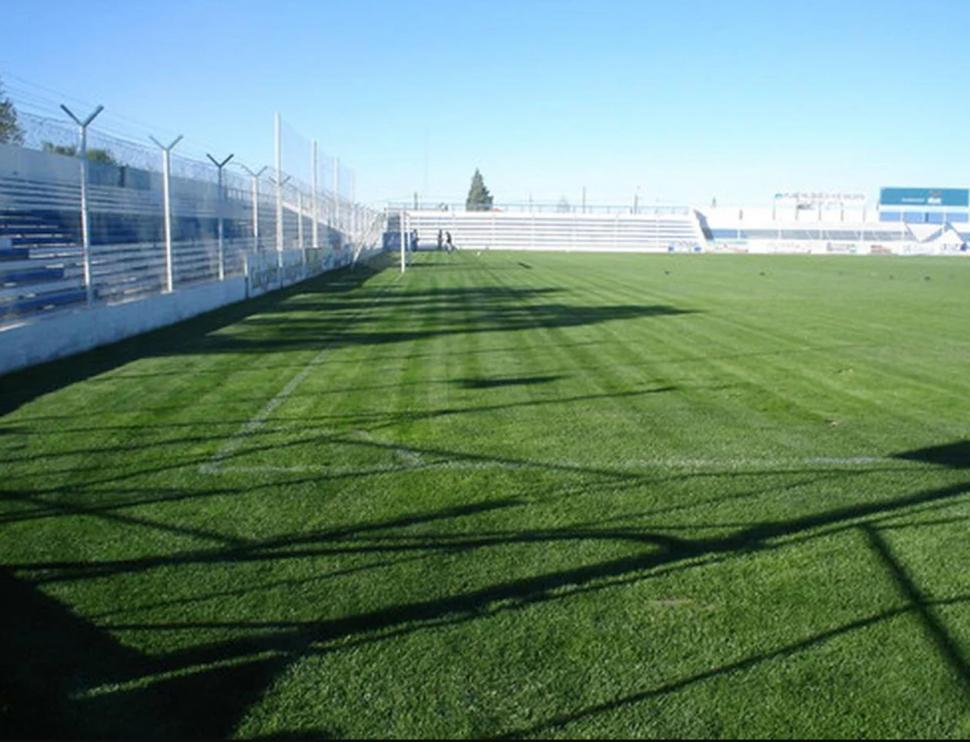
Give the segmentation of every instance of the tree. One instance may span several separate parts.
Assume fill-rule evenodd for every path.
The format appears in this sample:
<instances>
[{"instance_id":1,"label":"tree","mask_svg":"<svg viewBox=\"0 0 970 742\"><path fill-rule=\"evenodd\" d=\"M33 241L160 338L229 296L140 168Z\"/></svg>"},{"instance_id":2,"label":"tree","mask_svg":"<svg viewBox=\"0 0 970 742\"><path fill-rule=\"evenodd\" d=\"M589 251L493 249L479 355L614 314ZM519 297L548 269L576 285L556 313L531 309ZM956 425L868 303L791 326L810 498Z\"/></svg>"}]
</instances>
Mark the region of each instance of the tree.
<instances>
[{"instance_id":1,"label":"tree","mask_svg":"<svg viewBox=\"0 0 970 742\"><path fill-rule=\"evenodd\" d=\"M58 145L48 141L42 141L42 151L49 153L73 157L77 154L77 147L74 145Z\"/></svg>"},{"instance_id":2,"label":"tree","mask_svg":"<svg viewBox=\"0 0 970 742\"><path fill-rule=\"evenodd\" d=\"M109 150L98 148L92 148L87 150L87 156L88 160L93 162L110 165L119 165L119 163Z\"/></svg>"},{"instance_id":3,"label":"tree","mask_svg":"<svg viewBox=\"0 0 970 742\"><path fill-rule=\"evenodd\" d=\"M567 198L563 195L560 199L558 203L556 208L557 212L564 213L568 213L572 211L572 208Z\"/></svg>"},{"instance_id":4,"label":"tree","mask_svg":"<svg viewBox=\"0 0 970 742\"><path fill-rule=\"evenodd\" d=\"M492 196L486 187L480 171L476 168L471 183L468 195L466 199L466 210L471 211L486 211L492 208L493 200Z\"/></svg>"},{"instance_id":5,"label":"tree","mask_svg":"<svg viewBox=\"0 0 970 742\"><path fill-rule=\"evenodd\" d=\"M4 143L22 145L24 141L24 133L22 128L19 123L16 109L10 99L4 96L2 84L0 82L0 143Z\"/></svg>"},{"instance_id":6,"label":"tree","mask_svg":"<svg viewBox=\"0 0 970 742\"><path fill-rule=\"evenodd\" d=\"M119 164L109 150L97 148L89 148L86 153L88 161L104 164L113 165ZM77 155L77 145L58 145L45 140L42 144L43 151L50 153L73 157Z\"/></svg>"}]
</instances>

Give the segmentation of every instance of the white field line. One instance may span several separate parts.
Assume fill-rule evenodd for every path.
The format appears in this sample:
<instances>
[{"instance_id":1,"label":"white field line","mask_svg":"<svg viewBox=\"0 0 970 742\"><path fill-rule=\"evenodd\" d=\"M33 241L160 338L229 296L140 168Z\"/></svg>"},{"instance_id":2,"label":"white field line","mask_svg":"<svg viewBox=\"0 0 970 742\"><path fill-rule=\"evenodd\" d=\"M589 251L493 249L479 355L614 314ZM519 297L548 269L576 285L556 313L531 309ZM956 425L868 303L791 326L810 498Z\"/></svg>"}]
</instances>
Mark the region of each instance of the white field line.
<instances>
[{"instance_id":1,"label":"white field line","mask_svg":"<svg viewBox=\"0 0 970 742\"><path fill-rule=\"evenodd\" d=\"M634 460L622 464L577 461L543 461L472 460L454 459L431 461L408 461L367 466L329 466L320 464L227 466L205 472L261 474L328 474L338 476L356 475L361 476L431 470L541 469L550 467L572 469L581 474L584 467L602 474L610 470L620 475L652 470L780 470L808 466L850 469L888 463L903 466L910 464L914 469L925 468L923 463L887 457L865 456L847 457L754 458L690 459L665 458Z\"/></svg>"},{"instance_id":2,"label":"white field line","mask_svg":"<svg viewBox=\"0 0 970 742\"><path fill-rule=\"evenodd\" d=\"M234 667L255 661L264 660L285 656L283 652L272 650L267 650L256 654L219 660L199 665L194 665L162 672L140 676L124 681L97 686L70 694L71 700L78 701L89 700L103 696L137 689L147 684L151 684L189 676L204 671Z\"/></svg>"},{"instance_id":3,"label":"white field line","mask_svg":"<svg viewBox=\"0 0 970 742\"><path fill-rule=\"evenodd\" d=\"M222 461L234 454L243 446L246 438L262 428L269 416L289 398L296 389L318 365L322 363L339 340L339 338L327 344L307 362L307 364L290 379L277 394L273 397L228 440L219 448L209 461L198 466L200 473L216 473L222 469ZM388 288L396 283L401 274L398 274L393 280L381 288L371 301L349 317L348 324L372 307Z\"/></svg>"}]
</instances>

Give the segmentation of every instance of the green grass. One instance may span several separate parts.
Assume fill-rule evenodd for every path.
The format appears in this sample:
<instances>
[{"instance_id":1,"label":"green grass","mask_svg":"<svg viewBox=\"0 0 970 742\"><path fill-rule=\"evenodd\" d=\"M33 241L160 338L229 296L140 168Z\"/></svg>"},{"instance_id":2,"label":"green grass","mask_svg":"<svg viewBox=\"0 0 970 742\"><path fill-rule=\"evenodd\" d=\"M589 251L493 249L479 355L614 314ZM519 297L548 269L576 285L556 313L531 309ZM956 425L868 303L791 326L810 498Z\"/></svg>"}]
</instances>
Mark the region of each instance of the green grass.
<instances>
[{"instance_id":1,"label":"green grass","mask_svg":"<svg viewBox=\"0 0 970 742\"><path fill-rule=\"evenodd\" d=\"M423 253L405 277L379 264L337 274L83 356L0 379L0 734L84 737L522 737L965 737L970 735L970 365L970 262L961 259Z\"/></svg>"}]
</instances>

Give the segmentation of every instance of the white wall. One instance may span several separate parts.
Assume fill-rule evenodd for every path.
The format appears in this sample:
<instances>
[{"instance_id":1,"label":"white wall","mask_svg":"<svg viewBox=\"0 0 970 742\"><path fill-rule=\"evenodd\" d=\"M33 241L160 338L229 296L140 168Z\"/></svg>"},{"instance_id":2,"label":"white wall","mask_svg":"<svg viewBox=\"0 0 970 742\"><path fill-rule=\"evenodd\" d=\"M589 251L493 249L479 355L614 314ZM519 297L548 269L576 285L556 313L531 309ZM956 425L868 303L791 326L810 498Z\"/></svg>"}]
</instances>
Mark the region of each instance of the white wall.
<instances>
[{"instance_id":1,"label":"white wall","mask_svg":"<svg viewBox=\"0 0 970 742\"><path fill-rule=\"evenodd\" d=\"M178 322L220 307L297 283L327 271L352 264L353 256L348 247L324 258L323 251L283 251L281 271L277 266L278 256L275 251L248 257L245 275L178 288L172 293L154 295L128 302L60 310L47 315L33 315L23 323L0 329L0 375L22 368L68 356ZM377 248L360 252L357 261L362 262L380 253Z\"/></svg>"},{"instance_id":2,"label":"white wall","mask_svg":"<svg viewBox=\"0 0 970 742\"><path fill-rule=\"evenodd\" d=\"M48 317L36 318L27 323L0 330L0 374L74 354L168 325L246 298L248 281L243 277L234 277L221 282L213 282L179 289L169 294L157 295L131 302L56 312Z\"/></svg>"}]
</instances>

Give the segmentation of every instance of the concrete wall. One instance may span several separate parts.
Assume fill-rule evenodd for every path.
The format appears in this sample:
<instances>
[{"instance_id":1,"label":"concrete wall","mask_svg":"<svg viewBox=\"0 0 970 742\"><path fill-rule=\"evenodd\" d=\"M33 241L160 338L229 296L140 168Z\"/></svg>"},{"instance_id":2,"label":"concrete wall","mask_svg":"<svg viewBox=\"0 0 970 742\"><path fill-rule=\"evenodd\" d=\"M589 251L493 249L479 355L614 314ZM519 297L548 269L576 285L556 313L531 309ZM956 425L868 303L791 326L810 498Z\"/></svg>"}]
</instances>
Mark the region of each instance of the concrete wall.
<instances>
[{"instance_id":1,"label":"concrete wall","mask_svg":"<svg viewBox=\"0 0 970 742\"><path fill-rule=\"evenodd\" d=\"M21 324L0 329L0 375L25 367L65 357L171 324L235 302L283 288L331 270L350 265L354 262L350 246L337 251L284 251L281 257L274 252L248 256L246 275L179 288L168 294L161 294L117 304L96 304L88 308L67 309L46 315L35 315ZM379 254L378 248L358 252L357 261L363 262ZM283 264L282 269L277 268L280 257Z\"/></svg>"},{"instance_id":2,"label":"concrete wall","mask_svg":"<svg viewBox=\"0 0 970 742\"><path fill-rule=\"evenodd\" d=\"M174 292L120 304L105 305L60 312L0 331L0 374L71 355L183 320L227 304L243 300L248 295L246 278L240 276L217 282L182 288Z\"/></svg>"}]
</instances>

